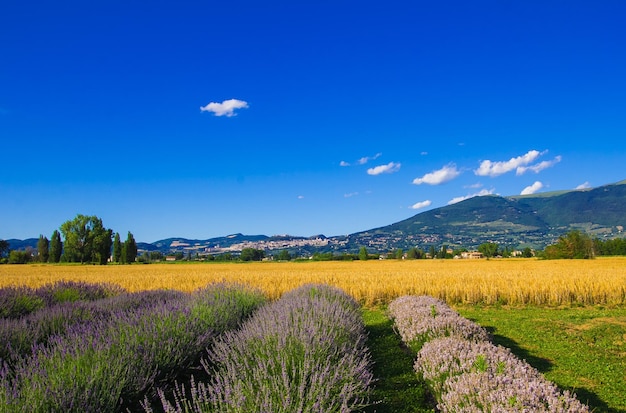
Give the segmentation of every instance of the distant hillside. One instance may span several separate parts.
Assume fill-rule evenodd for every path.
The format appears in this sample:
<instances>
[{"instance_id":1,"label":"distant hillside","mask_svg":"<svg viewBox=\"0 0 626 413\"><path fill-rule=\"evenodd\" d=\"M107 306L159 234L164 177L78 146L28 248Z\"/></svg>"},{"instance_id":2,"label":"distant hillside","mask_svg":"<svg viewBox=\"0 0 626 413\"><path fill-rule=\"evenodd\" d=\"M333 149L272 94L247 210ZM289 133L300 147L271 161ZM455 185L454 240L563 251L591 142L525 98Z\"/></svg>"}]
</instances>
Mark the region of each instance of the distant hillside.
<instances>
[{"instance_id":1,"label":"distant hillside","mask_svg":"<svg viewBox=\"0 0 626 413\"><path fill-rule=\"evenodd\" d=\"M516 248L528 246L536 248L542 248L552 243L561 235L576 228L595 237L604 238L624 237L623 228L626 224L626 180L621 182L592 189L563 191L533 195L502 197L493 195L476 197L451 205L424 212L402 221L386 226L350 235L350 238L362 244L387 248L447 244L472 248L486 242L494 242Z\"/></svg>"},{"instance_id":2,"label":"distant hillside","mask_svg":"<svg viewBox=\"0 0 626 413\"><path fill-rule=\"evenodd\" d=\"M152 243L138 242L138 249L146 251L160 251L166 254L176 252L211 254L227 252L236 252L248 247L271 251L284 249L298 255L309 255L315 252L356 253L363 245L372 253L417 247L425 250L432 246L439 248L443 245L473 249L486 242L494 242L514 249L528 247L540 249L555 242L560 236L574 229L602 239L608 239L626 236L623 230L626 225L626 180L620 182L591 189L549 192L522 196L483 196L471 198L455 204L423 212L393 224L344 236L328 237L317 235L312 237L251 235L237 234L203 240L180 238L169 238ZM24 240L8 240L11 249L36 248L38 238Z\"/></svg>"}]
</instances>

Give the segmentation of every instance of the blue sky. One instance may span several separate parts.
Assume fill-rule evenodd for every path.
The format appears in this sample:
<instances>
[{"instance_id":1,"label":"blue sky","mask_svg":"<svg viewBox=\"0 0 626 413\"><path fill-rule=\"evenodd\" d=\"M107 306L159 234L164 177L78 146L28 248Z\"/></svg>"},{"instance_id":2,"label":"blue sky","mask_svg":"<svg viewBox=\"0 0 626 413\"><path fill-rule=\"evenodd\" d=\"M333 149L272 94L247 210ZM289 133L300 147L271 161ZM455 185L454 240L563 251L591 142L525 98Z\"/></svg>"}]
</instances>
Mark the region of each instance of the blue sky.
<instances>
[{"instance_id":1,"label":"blue sky","mask_svg":"<svg viewBox=\"0 0 626 413\"><path fill-rule=\"evenodd\" d=\"M170 236L203 239L241 232L245 234L342 235L387 225L477 194L511 195L605 185L626 179L626 2L620 1L324 1L92 1L7 1L0 12L0 131L2 170L0 174L0 239L47 236L77 213L101 217L105 226L123 235L130 230L138 241L153 242Z\"/></svg>"}]
</instances>

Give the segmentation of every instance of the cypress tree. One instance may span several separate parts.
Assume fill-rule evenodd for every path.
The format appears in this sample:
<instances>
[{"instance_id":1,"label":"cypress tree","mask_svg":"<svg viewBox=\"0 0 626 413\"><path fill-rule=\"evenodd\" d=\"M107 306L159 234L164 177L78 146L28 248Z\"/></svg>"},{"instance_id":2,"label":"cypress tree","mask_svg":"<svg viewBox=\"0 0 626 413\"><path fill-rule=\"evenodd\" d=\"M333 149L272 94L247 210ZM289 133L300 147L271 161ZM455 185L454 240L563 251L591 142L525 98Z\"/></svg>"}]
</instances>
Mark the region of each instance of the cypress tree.
<instances>
[{"instance_id":1,"label":"cypress tree","mask_svg":"<svg viewBox=\"0 0 626 413\"><path fill-rule=\"evenodd\" d=\"M59 231L55 230L52 235L51 240L49 244L49 255L48 260L52 263L56 263L60 262L60 260L62 253L62 246L61 237Z\"/></svg>"},{"instance_id":2,"label":"cypress tree","mask_svg":"<svg viewBox=\"0 0 626 413\"><path fill-rule=\"evenodd\" d=\"M49 258L49 240L45 237L42 235L40 235L37 246L38 254L38 260L41 262L47 262Z\"/></svg>"}]
</instances>

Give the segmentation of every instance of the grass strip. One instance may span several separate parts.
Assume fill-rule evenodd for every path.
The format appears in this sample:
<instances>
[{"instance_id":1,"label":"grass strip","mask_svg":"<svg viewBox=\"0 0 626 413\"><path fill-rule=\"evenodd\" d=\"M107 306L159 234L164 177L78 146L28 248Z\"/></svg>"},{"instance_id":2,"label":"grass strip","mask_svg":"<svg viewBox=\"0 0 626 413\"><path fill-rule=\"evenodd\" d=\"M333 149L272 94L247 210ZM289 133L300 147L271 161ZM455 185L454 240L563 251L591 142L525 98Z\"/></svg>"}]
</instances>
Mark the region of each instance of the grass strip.
<instances>
[{"instance_id":1,"label":"grass strip","mask_svg":"<svg viewBox=\"0 0 626 413\"><path fill-rule=\"evenodd\" d=\"M626 309L619 307L588 306L580 307L538 307L476 306L466 305L455 308L462 315L478 323L492 332L494 337L494 343L507 347L520 358L525 360L561 388L573 391L581 401L589 406L594 412L617 413L626 413L626 378L623 374L626 370Z\"/></svg>"},{"instance_id":2,"label":"grass strip","mask_svg":"<svg viewBox=\"0 0 626 413\"><path fill-rule=\"evenodd\" d=\"M433 401L425 384L417 376L413 368L415 354L404 345L399 336L393 329L393 323L387 316L383 308L367 308L362 311L368 337L368 346L374 363L373 370L376 381L371 401L377 401L374 405L367 407L364 411L368 413L413 413L434 412Z\"/></svg>"}]
</instances>

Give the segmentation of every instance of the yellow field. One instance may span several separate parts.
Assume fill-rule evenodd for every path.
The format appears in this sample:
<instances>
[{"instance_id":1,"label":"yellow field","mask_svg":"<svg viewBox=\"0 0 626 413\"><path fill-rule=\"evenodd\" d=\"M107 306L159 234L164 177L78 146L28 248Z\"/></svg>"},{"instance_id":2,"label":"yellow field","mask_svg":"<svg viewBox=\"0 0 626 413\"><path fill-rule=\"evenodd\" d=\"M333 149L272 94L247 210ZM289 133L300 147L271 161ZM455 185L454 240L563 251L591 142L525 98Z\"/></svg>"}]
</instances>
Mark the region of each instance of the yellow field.
<instances>
[{"instance_id":1,"label":"yellow field","mask_svg":"<svg viewBox=\"0 0 626 413\"><path fill-rule=\"evenodd\" d=\"M175 289L189 292L210 283L226 281L246 284L261 289L271 298L277 298L285 292L306 283L324 283L340 287L364 305L386 303L396 297L407 294L428 295L443 299L449 303L485 303L559 305L572 303L621 305L626 304L626 258L602 258L593 260L556 260L544 261L531 259L479 260L434 260L326 262L282 263L263 262L252 263L172 264L87 266L69 265L0 265L0 287L21 285L36 287L59 280L115 283L130 291L153 289Z\"/></svg>"}]
</instances>

